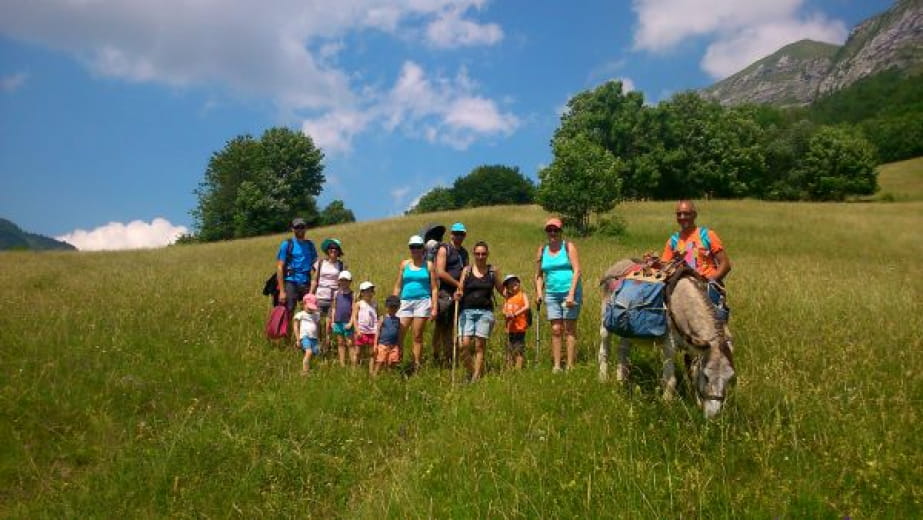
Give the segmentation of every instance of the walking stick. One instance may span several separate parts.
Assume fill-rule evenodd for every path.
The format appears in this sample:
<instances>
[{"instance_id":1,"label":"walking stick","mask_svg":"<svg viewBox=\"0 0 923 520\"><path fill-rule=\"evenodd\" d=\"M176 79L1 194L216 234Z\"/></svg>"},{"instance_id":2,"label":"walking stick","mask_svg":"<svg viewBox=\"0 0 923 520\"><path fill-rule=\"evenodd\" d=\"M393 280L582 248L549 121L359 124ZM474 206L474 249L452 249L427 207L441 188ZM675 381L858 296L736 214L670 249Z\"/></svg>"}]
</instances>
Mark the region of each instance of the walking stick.
<instances>
[{"instance_id":1,"label":"walking stick","mask_svg":"<svg viewBox=\"0 0 923 520\"><path fill-rule=\"evenodd\" d=\"M452 386L455 387L455 372L458 359L457 360L458 342L458 325L459 305L459 301L455 298L454 303L453 332L452 330L453 338L453 344L452 367L451 372Z\"/></svg>"},{"instance_id":2,"label":"walking stick","mask_svg":"<svg viewBox=\"0 0 923 520\"><path fill-rule=\"evenodd\" d=\"M535 365L538 365L539 358L540 342L541 320L541 300L536 300L536 314L535 319L536 323L535 346Z\"/></svg>"}]
</instances>

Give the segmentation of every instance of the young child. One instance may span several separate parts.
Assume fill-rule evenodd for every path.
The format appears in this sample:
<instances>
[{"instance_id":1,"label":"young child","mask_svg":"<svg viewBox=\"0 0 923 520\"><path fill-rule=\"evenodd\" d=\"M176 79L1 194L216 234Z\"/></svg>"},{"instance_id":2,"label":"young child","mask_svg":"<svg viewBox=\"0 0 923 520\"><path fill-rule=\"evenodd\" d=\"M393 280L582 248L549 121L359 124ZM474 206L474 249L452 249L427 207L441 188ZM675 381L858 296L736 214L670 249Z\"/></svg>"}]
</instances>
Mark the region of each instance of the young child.
<instances>
[{"instance_id":1,"label":"young child","mask_svg":"<svg viewBox=\"0 0 923 520\"><path fill-rule=\"evenodd\" d=\"M529 301L526 295L521 289L520 279L515 274L510 274L503 279L506 301L503 308L508 336L507 366L519 370L523 368L526 330L528 326L527 315L530 311Z\"/></svg>"},{"instance_id":2,"label":"young child","mask_svg":"<svg viewBox=\"0 0 923 520\"><path fill-rule=\"evenodd\" d=\"M359 297L353 306L351 320L352 327L355 332L354 346L350 348L351 363L355 366L359 365L361 359L369 358L369 372L372 373L373 369L374 349L378 320L377 308L374 300L375 292L375 285L368 281L363 281L359 286Z\"/></svg>"},{"instance_id":3,"label":"young child","mask_svg":"<svg viewBox=\"0 0 923 520\"><path fill-rule=\"evenodd\" d=\"M351 286L352 274L347 270L342 270L338 277L338 288L333 295L330 311L330 316L327 321L333 337L337 344L340 366L345 368L347 361L347 351L353 335L352 325L351 321L354 295Z\"/></svg>"},{"instance_id":4,"label":"young child","mask_svg":"<svg viewBox=\"0 0 923 520\"><path fill-rule=\"evenodd\" d=\"M382 367L388 367L396 365L401 359L399 336L400 326L400 319L396 315L400 305L400 300L398 296L392 295L386 298L385 303L387 315L381 317L378 324L375 345L375 356L372 375L376 377Z\"/></svg>"},{"instance_id":5,"label":"young child","mask_svg":"<svg viewBox=\"0 0 923 520\"><path fill-rule=\"evenodd\" d=\"M294 329L296 340L296 347L300 347L304 352L301 375L305 376L309 374L311 358L319 353L318 334L320 315L318 311L317 300L315 294L305 294L302 300L302 310L295 314L294 319Z\"/></svg>"}]
</instances>

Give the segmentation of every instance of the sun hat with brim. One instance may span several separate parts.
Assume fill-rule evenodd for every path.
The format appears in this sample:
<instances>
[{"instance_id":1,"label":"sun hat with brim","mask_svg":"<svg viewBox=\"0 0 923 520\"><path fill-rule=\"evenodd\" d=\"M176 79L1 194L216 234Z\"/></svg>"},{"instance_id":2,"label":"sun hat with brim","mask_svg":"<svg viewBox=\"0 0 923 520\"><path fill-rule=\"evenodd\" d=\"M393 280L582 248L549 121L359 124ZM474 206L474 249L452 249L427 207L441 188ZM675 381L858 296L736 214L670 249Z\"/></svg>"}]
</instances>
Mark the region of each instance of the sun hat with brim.
<instances>
[{"instance_id":1,"label":"sun hat with brim","mask_svg":"<svg viewBox=\"0 0 923 520\"><path fill-rule=\"evenodd\" d=\"M359 288L360 292L365 291L371 289L372 289L376 286L374 284L368 281L363 281L359 286Z\"/></svg>"},{"instance_id":2,"label":"sun hat with brim","mask_svg":"<svg viewBox=\"0 0 923 520\"><path fill-rule=\"evenodd\" d=\"M562 230L563 226L562 221L558 218L551 218L546 221L544 228L546 230L550 227L555 227Z\"/></svg>"},{"instance_id":3,"label":"sun hat with brim","mask_svg":"<svg viewBox=\"0 0 923 520\"><path fill-rule=\"evenodd\" d=\"M422 237L418 235L415 235L411 236L408 242L408 246L423 246L425 243Z\"/></svg>"},{"instance_id":4,"label":"sun hat with brim","mask_svg":"<svg viewBox=\"0 0 923 520\"><path fill-rule=\"evenodd\" d=\"M350 271L346 270L342 270L339 274L338 276L338 280L347 280L351 281L352 280L352 276Z\"/></svg>"},{"instance_id":5,"label":"sun hat with brim","mask_svg":"<svg viewBox=\"0 0 923 520\"><path fill-rule=\"evenodd\" d=\"M510 274L505 276L502 282L502 285L505 286L511 281L513 280L520 281L520 279L517 275L513 274Z\"/></svg>"},{"instance_id":6,"label":"sun hat with brim","mask_svg":"<svg viewBox=\"0 0 923 520\"><path fill-rule=\"evenodd\" d=\"M321 244L321 251L326 252L330 247L334 247L339 250L340 255L342 255L343 251L340 240L335 238L326 238Z\"/></svg>"}]
</instances>

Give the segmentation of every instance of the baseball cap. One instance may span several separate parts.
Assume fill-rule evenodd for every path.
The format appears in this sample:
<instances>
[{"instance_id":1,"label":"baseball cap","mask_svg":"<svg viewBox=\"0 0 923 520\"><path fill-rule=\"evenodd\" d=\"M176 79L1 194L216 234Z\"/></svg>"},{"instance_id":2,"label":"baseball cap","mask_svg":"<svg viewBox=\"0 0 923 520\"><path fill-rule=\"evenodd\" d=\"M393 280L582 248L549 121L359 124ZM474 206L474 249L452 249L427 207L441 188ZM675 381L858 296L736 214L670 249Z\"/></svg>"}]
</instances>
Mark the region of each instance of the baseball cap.
<instances>
[{"instance_id":1,"label":"baseball cap","mask_svg":"<svg viewBox=\"0 0 923 520\"><path fill-rule=\"evenodd\" d=\"M562 221L558 218L554 217L547 220L544 227L546 230L550 227L555 227L562 230L563 226Z\"/></svg>"},{"instance_id":2,"label":"baseball cap","mask_svg":"<svg viewBox=\"0 0 923 520\"><path fill-rule=\"evenodd\" d=\"M351 281L352 279L352 275L350 271L346 270L342 270L339 274L338 276L338 280L347 280Z\"/></svg>"},{"instance_id":3,"label":"baseball cap","mask_svg":"<svg viewBox=\"0 0 923 520\"><path fill-rule=\"evenodd\" d=\"M519 277L514 274L510 274L505 276L503 280L502 285L506 286L509 281L513 280L520 281Z\"/></svg>"},{"instance_id":4,"label":"baseball cap","mask_svg":"<svg viewBox=\"0 0 923 520\"><path fill-rule=\"evenodd\" d=\"M304 218L300 217L296 217L292 220L291 225L291 227L304 226L306 226L306 222Z\"/></svg>"},{"instance_id":5,"label":"baseball cap","mask_svg":"<svg viewBox=\"0 0 923 520\"><path fill-rule=\"evenodd\" d=\"M467 233L466 227L460 222L456 222L451 226L450 231L453 233Z\"/></svg>"},{"instance_id":6,"label":"baseball cap","mask_svg":"<svg viewBox=\"0 0 923 520\"><path fill-rule=\"evenodd\" d=\"M306 309L317 310L317 300L316 295L312 293L307 293L309 294L305 294L302 300L303 305Z\"/></svg>"},{"instance_id":7,"label":"baseball cap","mask_svg":"<svg viewBox=\"0 0 923 520\"><path fill-rule=\"evenodd\" d=\"M368 289L372 289L376 286L374 284L368 281L364 281L360 283L359 288L360 292L363 291L370 290Z\"/></svg>"},{"instance_id":8,"label":"baseball cap","mask_svg":"<svg viewBox=\"0 0 923 520\"><path fill-rule=\"evenodd\" d=\"M409 247L410 246L414 246L415 245L422 246L424 245L424 241L422 237L418 235L414 235L412 236L411 236L408 242Z\"/></svg>"}]
</instances>

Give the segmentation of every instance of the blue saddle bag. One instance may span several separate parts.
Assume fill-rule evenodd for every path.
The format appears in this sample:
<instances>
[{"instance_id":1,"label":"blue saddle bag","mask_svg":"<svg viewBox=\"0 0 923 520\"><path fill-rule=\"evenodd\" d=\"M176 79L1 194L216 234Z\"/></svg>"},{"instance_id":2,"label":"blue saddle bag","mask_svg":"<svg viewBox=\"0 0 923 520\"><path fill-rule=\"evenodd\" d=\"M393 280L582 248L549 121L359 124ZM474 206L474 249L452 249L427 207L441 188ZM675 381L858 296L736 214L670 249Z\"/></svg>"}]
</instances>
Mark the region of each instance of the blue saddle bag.
<instances>
[{"instance_id":1,"label":"blue saddle bag","mask_svg":"<svg viewBox=\"0 0 923 520\"><path fill-rule=\"evenodd\" d=\"M667 331L667 319L664 298L665 284L658 282L650 282L639 280L625 279L607 302L603 318L603 324L608 331L622 337L659 337L665 335Z\"/></svg>"}]
</instances>

